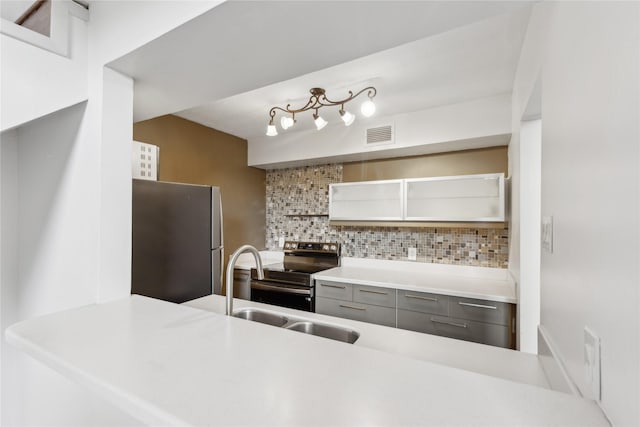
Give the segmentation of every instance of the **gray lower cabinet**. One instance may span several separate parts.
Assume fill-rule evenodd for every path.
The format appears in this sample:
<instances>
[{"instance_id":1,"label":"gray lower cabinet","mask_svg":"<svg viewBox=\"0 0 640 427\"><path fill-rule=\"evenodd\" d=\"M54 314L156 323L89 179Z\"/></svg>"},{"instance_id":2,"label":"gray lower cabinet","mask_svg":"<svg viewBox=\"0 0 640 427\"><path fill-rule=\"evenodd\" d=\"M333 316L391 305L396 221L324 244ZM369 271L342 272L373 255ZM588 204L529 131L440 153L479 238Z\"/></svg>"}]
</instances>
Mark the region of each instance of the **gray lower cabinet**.
<instances>
[{"instance_id":1,"label":"gray lower cabinet","mask_svg":"<svg viewBox=\"0 0 640 427\"><path fill-rule=\"evenodd\" d=\"M435 294L398 290L398 299L397 327L405 329L508 348L515 348L515 308L513 304Z\"/></svg>"},{"instance_id":2,"label":"gray lower cabinet","mask_svg":"<svg viewBox=\"0 0 640 427\"><path fill-rule=\"evenodd\" d=\"M394 308L354 302L321 297L316 296L316 313L325 314L343 318L394 327L396 326L396 309Z\"/></svg>"},{"instance_id":3,"label":"gray lower cabinet","mask_svg":"<svg viewBox=\"0 0 640 427\"><path fill-rule=\"evenodd\" d=\"M454 297L450 297L449 316L459 318L467 319L481 322L504 325L510 325L510 310L511 304L483 300Z\"/></svg>"},{"instance_id":4,"label":"gray lower cabinet","mask_svg":"<svg viewBox=\"0 0 640 427\"><path fill-rule=\"evenodd\" d=\"M353 300L353 285L348 283L334 282L316 281L316 296L321 297L343 300L349 301Z\"/></svg>"},{"instance_id":5,"label":"gray lower cabinet","mask_svg":"<svg viewBox=\"0 0 640 427\"><path fill-rule=\"evenodd\" d=\"M359 303L376 305L378 306L391 307L395 309L396 305L396 290L387 288L369 286L359 285L353 285L353 301Z\"/></svg>"},{"instance_id":6,"label":"gray lower cabinet","mask_svg":"<svg viewBox=\"0 0 640 427\"><path fill-rule=\"evenodd\" d=\"M397 305L398 309L403 309L439 315L448 315L449 305L449 298L447 295L443 295L402 290L398 290L398 301Z\"/></svg>"},{"instance_id":7,"label":"gray lower cabinet","mask_svg":"<svg viewBox=\"0 0 640 427\"><path fill-rule=\"evenodd\" d=\"M429 293L337 282L326 282L319 280L316 284L316 313L329 315L453 338L507 348L515 348L515 305L513 304Z\"/></svg>"},{"instance_id":8,"label":"gray lower cabinet","mask_svg":"<svg viewBox=\"0 0 640 427\"><path fill-rule=\"evenodd\" d=\"M385 288L336 282L326 282L319 279L316 283L316 312L318 313L394 327L396 326L396 290Z\"/></svg>"},{"instance_id":9,"label":"gray lower cabinet","mask_svg":"<svg viewBox=\"0 0 640 427\"><path fill-rule=\"evenodd\" d=\"M399 309L397 313L397 327L399 328L469 341L502 347L511 348L511 332L509 326L491 324L462 319L412 311Z\"/></svg>"}]
</instances>

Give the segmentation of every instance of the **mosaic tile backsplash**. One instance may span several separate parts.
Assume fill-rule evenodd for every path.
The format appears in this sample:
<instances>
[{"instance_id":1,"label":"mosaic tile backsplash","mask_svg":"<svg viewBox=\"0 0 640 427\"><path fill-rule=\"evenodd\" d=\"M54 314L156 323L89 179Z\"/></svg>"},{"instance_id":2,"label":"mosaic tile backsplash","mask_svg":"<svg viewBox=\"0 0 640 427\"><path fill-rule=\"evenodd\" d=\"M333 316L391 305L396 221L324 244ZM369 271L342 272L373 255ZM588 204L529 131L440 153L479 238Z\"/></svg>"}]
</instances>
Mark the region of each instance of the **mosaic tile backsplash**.
<instances>
[{"instance_id":1,"label":"mosaic tile backsplash","mask_svg":"<svg viewBox=\"0 0 640 427\"><path fill-rule=\"evenodd\" d=\"M279 236L289 240L318 241L329 241L342 243L342 256L394 260L407 260L409 247L417 247L417 261L422 262L504 268L508 268L508 228L457 228L357 226L331 225L327 216L329 196L328 184L342 182L342 164L331 164L287 169L269 170L266 175L266 241L268 250L279 250L278 242Z\"/></svg>"}]
</instances>

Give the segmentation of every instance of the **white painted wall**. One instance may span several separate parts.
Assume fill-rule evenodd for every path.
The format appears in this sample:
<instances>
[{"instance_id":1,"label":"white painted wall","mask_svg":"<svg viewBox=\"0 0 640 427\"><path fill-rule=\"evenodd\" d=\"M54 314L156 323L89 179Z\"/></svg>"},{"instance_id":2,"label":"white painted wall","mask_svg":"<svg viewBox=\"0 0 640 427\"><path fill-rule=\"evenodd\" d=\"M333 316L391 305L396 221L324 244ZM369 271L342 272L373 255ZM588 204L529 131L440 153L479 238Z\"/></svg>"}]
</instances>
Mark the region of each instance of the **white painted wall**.
<instances>
[{"instance_id":1,"label":"white painted wall","mask_svg":"<svg viewBox=\"0 0 640 427\"><path fill-rule=\"evenodd\" d=\"M8 139L2 141L3 160L2 169L2 221L10 223L3 229L2 242L3 246L2 269L7 274L2 276L2 323L4 327L16 321L95 302L96 282L98 267L95 242L96 222L91 214L92 206L87 202L96 190L83 178L91 173L91 165L85 162L85 146L78 137L85 110L85 102L29 123L7 133ZM79 387L9 347L3 346L2 360L5 365L3 371L2 425L99 425L107 420L114 422L129 421L129 417L89 396Z\"/></svg>"},{"instance_id":2,"label":"white painted wall","mask_svg":"<svg viewBox=\"0 0 640 427\"><path fill-rule=\"evenodd\" d=\"M640 377L640 276L638 268L640 226L639 131L640 55L640 4L633 2L560 2L537 4L534 8L514 85L514 116L520 118L541 70L542 110L542 215L554 215L553 253L543 252L541 258L541 328L550 339L557 357L581 393L591 397L590 389L584 378L583 357L583 328L588 325L602 339L602 399L601 406L614 425L624 426L639 425Z\"/></svg>"},{"instance_id":3,"label":"white painted wall","mask_svg":"<svg viewBox=\"0 0 640 427\"><path fill-rule=\"evenodd\" d=\"M133 136L133 80L105 67L103 77L104 91L102 125L101 167L100 252L100 287L98 291L98 300L102 302L118 298L131 293L131 252L130 248L131 224L131 155Z\"/></svg>"},{"instance_id":4,"label":"white painted wall","mask_svg":"<svg viewBox=\"0 0 640 427\"><path fill-rule=\"evenodd\" d=\"M17 243L18 215L18 203L17 182L18 178L17 161L17 143L18 139L16 129L0 133L0 285L0 324L4 331L4 325L10 324L12 320L17 318L15 305L18 277ZM15 364L15 353L11 353L4 339L0 339L0 373L2 373L2 386L0 390L0 424L4 424L6 412L3 408L8 407L16 397L16 391L7 389L5 385L7 377L15 374L16 370L12 368Z\"/></svg>"},{"instance_id":5,"label":"white painted wall","mask_svg":"<svg viewBox=\"0 0 640 427\"><path fill-rule=\"evenodd\" d=\"M88 51L82 66L15 40L2 39L2 129L15 128L2 133L2 181L1 185L2 242L1 285L2 329L16 321L67 308L125 296L130 293L130 155L133 85L131 79L104 68L104 64L214 6L217 2L93 2L90 21L79 44ZM106 402L100 401L52 371L2 345L2 425L106 425L137 425L136 421ZM14 222L20 218L18 227L8 228L5 224ZM87 98L89 102L72 105Z\"/></svg>"},{"instance_id":6,"label":"white painted wall","mask_svg":"<svg viewBox=\"0 0 640 427\"><path fill-rule=\"evenodd\" d=\"M519 137L519 209L520 223L519 232L520 244L520 277L518 289L518 300L522 302L519 307L518 313L519 333L519 349L525 352L538 354L538 328L540 321L540 234L541 198L541 141L542 121L538 120L521 122Z\"/></svg>"},{"instance_id":7,"label":"white painted wall","mask_svg":"<svg viewBox=\"0 0 640 427\"><path fill-rule=\"evenodd\" d=\"M70 106L87 99L87 22L72 15L70 21L69 57L56 54L4 34L0 34L0 63L1 69L0 126L1 131L18 126L34 119Z\"/></svg>"},{"instance_id":8,"label":"white painted wall","mask_svg":"<svg viewBox=\"0 0 640 427\"><path fill-rule=\"evenodd\" d=\"M522 218L522 210L532 203L530 194L522 194L522 187L531 185L537 178L528 174L532 169L521 170L521 164L535 160L529 158L531 146L521 148L521 128L526 117L533 97L539 97L540 88L538 84L548 35L549 16L551 7L537 5L532 8L530 19L518 64L512 95L512 134L509 146L509 175L511 179L511 196L509 238L509 269L516 281L519 299L518 316L518 348L524 352L537 353L537 329L539 322L539 293L529 285L540 280L529 275L539 267L539 256L530 256L537 250L531 248L521 255L522 246L528 244L527 235L531 239L539 225L534 225L531 217ZM522 269L527 276L523 277Z\"/></svg>"},{"instance_id":9,"label":"white painted wall","mask_svg":"<svg viewBox=\"0 0 640 427\"><path fill-rule=\"evenodd\" d=\"M288 134L282 130L276 139L266 136L248 140L248 162L250 166L269 167L291 165L304 161L304 164L334 161L350 161L365 158L371 158L432 153L444 150L478 148L505 144L504 135L511 132L511 94L504 94L497 96L388 117L357 118L355 123L349 127L343 126L327 127L320 131L313 130ZM366 128L389 125L394 125L395 144L365 147ZM501 139L489 138L501 135ZM458 140L458 146L450 143Z\"/></svg>"}]
</instances>

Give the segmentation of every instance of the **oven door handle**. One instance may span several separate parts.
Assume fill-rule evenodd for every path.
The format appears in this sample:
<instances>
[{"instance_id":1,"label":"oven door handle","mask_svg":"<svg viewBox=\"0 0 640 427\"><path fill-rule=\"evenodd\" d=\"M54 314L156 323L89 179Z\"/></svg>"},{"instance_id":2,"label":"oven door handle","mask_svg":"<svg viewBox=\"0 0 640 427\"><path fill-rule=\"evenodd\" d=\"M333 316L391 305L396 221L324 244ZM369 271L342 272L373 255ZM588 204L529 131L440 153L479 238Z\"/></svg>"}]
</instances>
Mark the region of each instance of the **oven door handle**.
<instances>
[{"instance_id":1,"label":"oven door handle","mask_svg":"<svg viewBox=\"0 0 640 427\"><path fill-rule=\"evenodd\" d=\"M283 293L295 294L304 295L311 295L311 289L302 289L294 288L283 286L270 285L266 283L253 280L251 282L251 288L254 289L269 291L273 291Z\"/></svg>"}]
</instances>

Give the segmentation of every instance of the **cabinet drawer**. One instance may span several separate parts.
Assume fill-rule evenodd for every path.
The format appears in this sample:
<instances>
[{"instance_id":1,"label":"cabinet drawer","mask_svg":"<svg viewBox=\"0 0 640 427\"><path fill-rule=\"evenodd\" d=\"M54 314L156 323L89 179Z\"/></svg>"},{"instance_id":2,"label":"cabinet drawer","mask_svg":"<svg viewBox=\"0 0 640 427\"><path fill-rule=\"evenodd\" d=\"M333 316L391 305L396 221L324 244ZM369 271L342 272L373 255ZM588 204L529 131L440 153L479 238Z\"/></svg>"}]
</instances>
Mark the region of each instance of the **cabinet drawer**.
<instances>
[{"instance_id":1,"label":"cabinet drawer","mask_svg":"<svg viewBox=\"0 0 640 427\"><path fill-rule=\"evenodd\" d=\"M330 298L348 301L353 301L353 286L352 284L336 282L328 282L320 280L317 280L315 285L316 289L316 295L322 297Z\"/></svg>"},{"instance_id":2,"label":"cabinet drawer","mask_svg":"<svg viewBox=\"0 0 640 427\"><path fill-rule=\"evenodd\" d=\"M472 299L456 297L450 297L449 316L452 317L489 323L510 326L511 310L511 304L484 300Z\"/></svg>"},{"instance_id":3,"label":"cabinet drawer","mask_svg":"<svg viewBox=\"0 0 640 427\"><path fill-rule=\"evenodd\" d=\"M396 326L396 310L393 308L338 300L320 297L316 297L316 313L325 314L355 320L394 327Z\"/></svg>"},{"instance_id":4,"label":"cabinet drawer","mask_svg":"<svg viewBox=\"0 0 640 427\"><path fill-rule=\"evenodd\" d=\"M442 316L438 316L425 313L414 312L406 310L398 310L398 327L401 328L447 337L485 344L506 348L510 348L510 341L511 335L508 327L500 325L477 322L463 319Z\"/></svg>"},{"instance_id":5,"label":"cabinet drawer","mask_svg":"<svg viewBox=\"0 0 640 427\"><path fill-rule=\"evenodd\" d=\"M396 290L387 288L359 285L353 285L353 301L356 302L375 305L396 308Z\"/></svg>"},{"instance_id":6,"label":"cabinet drawer","mask_svg":"<svg viewBox=\"0 0 640 427\"><path fill-rule=\"evenodd\" d=\"M398 290L397 304L399 309L403 309L439 315L448 315L449 300L449 296L427 293L402 290Z\"/></svg>"}]
</instances>

